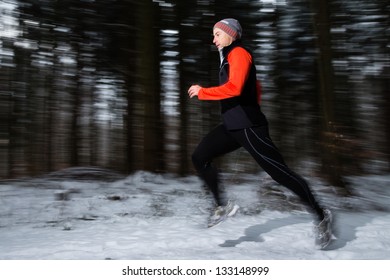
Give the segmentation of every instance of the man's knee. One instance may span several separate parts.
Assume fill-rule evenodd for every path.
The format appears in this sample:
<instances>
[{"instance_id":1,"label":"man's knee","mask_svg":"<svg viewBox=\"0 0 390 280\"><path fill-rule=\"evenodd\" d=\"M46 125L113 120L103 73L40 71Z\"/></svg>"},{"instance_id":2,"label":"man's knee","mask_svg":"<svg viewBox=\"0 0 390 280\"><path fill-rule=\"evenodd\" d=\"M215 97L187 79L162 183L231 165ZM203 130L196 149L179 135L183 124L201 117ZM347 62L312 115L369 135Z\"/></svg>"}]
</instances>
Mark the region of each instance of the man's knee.
<instances>
[{"instance_id":1,"label":"man's knee","mask_svg":"<svg viewBox=\"0 0 390 280\"><path fill-rule=\"evenodd\" d=\"M191 158L192 158L192 162L195 168L198 172L202 172L210 166L211 161L210 159L203 156L195 151L192 155Z\"/></svg>"}]
</instances>

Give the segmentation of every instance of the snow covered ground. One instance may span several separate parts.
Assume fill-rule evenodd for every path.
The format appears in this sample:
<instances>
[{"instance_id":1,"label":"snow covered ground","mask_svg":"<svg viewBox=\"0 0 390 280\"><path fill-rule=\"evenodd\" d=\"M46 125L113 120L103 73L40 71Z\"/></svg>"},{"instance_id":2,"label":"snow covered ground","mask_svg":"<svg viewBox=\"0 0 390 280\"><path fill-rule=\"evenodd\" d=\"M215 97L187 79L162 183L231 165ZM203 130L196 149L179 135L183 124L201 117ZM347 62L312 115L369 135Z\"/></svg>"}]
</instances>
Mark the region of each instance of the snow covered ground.
<instances>
[{"instance_id":1,"label":"snow covered ground","mask_svg":"<svg viewBox=\"0 0 390 280\"><path fill-rule=\"evenodd\" d=\"M309 181L321 200L335 211L337 237L327 250L316 250L312 230L312 216L306 212L294 195L271 181L269 177L263 173L245 176L238 182L226 180L228 194L237 201L241 208L238 214L217 227L208 229L206 224L211 206L211 197L202 187L200 180L195 175L184 178L140 172L125 178L93 169L74 169L65 173L53 174L44 178L0 182L0 260L102 260L106 259L125 260L173 260L204 259L223 260L245 259L290 260L324 260L390 259L390 187L390 175L349 178L357 195L347 198L335 196L331 187L318 180ZM91 174L95 181L88 177L78 176L82 173ZM77 180L66 174L77 175Z\"/></svg>"}]
</instances>

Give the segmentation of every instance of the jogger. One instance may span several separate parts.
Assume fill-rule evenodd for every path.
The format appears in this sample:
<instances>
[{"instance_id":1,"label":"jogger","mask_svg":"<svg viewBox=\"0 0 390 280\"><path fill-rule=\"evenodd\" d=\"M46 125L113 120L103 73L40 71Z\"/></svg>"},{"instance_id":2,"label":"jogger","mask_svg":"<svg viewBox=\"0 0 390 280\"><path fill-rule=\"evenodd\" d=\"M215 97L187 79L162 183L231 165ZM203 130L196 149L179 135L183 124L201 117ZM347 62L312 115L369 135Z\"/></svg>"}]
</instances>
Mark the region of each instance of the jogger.
<instances>
[{"instance_id":1,"label":"jogger","mask_svg":"<svg viewBox=\"0 0 390 280\"><path fill-rule=\"evenodd\" d=\"M331 211L324 209L319 205L307 183L302 177L290 170L284 161L282 156L270 138L268 127L268 122L260 107L259 102L261 95L261 88L256 76L256 70L251 53L241 43L242 28L237 20L229 18L219 21L213 27L214 43L220 52L220 61L219 86L205 88L198 85L192 85L188 91L190 98L197 96L199 100L218 100L221 105L221 113L223 122L204 137L192 155L192 161L200 176L212 192L217 206L209 221L209 227L220 223L237 211L238 206L227 200L219 185L218 171L212 164L214 159L236 150L241 147L248 151L254 159L275 181L291 190L301 199L318 220L316 228L316 244L322 248L326 247L330 242L332 235L331 227L332 219Z\"/></svg>"}]
</instances>

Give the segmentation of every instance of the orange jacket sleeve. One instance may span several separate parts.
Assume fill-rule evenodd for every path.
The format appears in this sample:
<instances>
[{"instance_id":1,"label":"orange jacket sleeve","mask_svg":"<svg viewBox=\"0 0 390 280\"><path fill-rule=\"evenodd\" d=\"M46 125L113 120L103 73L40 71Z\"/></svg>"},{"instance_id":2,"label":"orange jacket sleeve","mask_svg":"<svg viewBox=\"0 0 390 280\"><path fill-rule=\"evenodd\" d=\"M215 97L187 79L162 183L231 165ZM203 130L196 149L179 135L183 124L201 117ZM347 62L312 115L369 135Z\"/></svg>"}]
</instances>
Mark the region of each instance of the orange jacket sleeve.
<instances>
[{"instance_id":1,"label":"orange jacket sleeve","mask_svg":"<svg viewBox=\"0 0 390 280\"><path fill-rule=\"evenodd\" d=\"M249 74L250 69L252 62L252 58L250 54L244 49L240 47L236 47L229 54L227 59L229 64L229 77L228 81L224 84L219 86L206 88L201 88L198 94L198 100L220 100L233 97L240 95Z\"/></svg>"}]
</instances>

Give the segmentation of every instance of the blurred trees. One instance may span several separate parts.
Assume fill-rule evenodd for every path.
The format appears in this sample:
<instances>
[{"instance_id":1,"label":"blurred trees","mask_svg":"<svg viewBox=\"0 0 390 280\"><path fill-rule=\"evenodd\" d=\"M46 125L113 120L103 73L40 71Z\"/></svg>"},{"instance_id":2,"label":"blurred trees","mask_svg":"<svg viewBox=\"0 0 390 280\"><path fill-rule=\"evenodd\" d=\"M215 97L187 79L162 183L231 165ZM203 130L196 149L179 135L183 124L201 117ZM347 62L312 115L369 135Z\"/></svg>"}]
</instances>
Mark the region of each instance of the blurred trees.
<instances>
[{"instance_id":1,"label":"blurred trees","mask_svg":"<svg viewBox=\"0 0 390 280\"><path fill-rule=\"evenodd\" d=\"M170 172L182 175L192 172L190 157L192 150L203 135L220 121L218 103L188 100L186 91L193 82L206 86L217 85L219 56L212 45L212 25L224 17L235 17L241 22L244 32L244 41L253 51L259 76L264 88L262 107L271 122L271 134L293 169L306 166L308 162L319 166L311 169L328 178L332 184L343 185L342 177L346 175L389 171L389 49L389 4L386 0L281 1L247 1L113 0L99 1L83 0L44 1L4 0L0 2L0 83L0 179L39 174L72 166L101 166L127 173L140 169L158 172ZM228 156L222 164L236 170L250 172L260 170L246 155L238 152Z\"/></svg>"}]
</instances>

